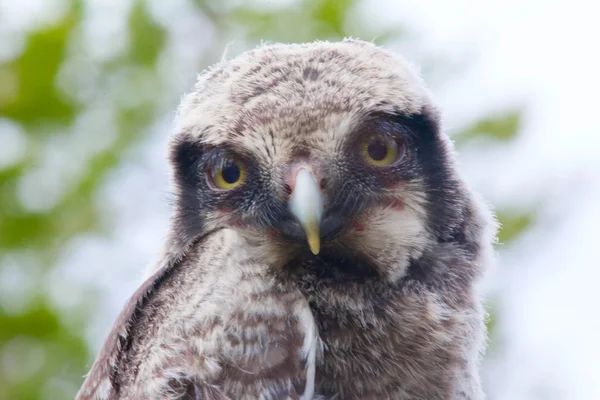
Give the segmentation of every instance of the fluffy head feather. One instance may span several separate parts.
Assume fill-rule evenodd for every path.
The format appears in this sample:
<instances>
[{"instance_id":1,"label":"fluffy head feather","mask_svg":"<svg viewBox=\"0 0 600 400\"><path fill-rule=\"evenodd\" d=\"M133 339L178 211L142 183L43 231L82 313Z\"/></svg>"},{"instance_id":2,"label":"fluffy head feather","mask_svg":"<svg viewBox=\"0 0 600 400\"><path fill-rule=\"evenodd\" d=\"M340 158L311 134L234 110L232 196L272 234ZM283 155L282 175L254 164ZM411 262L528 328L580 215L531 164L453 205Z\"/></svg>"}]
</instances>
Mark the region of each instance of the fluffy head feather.
<instances>
[{"instance_id":1,"label":"fluffy head feather","mask_svg":"<svg viewBox=\"0 0 600 400\"><path fill-rule=\"evenodd\" d=\"M306 164L318 178L327 203L321 228L324 244L323 252L349 251L364 259L372 271L391 280L401 278L411 259L417 258L431 242L451 239L461 227L465 199L461 192L462 186L455 174L450 142L439 129L438 113L422 80L409 63L376 46L362 41L347 40L341 43L316 43L301 45L271 45L250 51L231 61L221 63L201 75L194 91L185 96L179 110L178 126L173 145L173 159L178 187L178 223L175 228L183 241L191 240L203 231L222 227L233 228L250 238L274 264L283 265L297 253L307 250L302 230L288 210L290 170ZM361 138L373 133L391 135L406 145L406 154L401 162L386 168L368 166L358 153ZM243 161L248 171L248 180L237 188L225 192L211 190L204 174L222 153L233 153Z\"/></svg>"}]
</instances>

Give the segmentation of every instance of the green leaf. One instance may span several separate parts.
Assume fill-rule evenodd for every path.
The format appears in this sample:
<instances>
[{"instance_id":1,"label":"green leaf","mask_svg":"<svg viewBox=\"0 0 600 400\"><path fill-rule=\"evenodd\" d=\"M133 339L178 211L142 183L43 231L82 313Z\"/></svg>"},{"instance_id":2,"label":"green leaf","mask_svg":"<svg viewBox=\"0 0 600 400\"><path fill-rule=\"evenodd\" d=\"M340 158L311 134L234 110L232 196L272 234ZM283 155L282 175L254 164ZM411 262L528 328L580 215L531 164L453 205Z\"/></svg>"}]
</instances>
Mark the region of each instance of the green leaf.
<instances>
[{"instance_id":1,"label":"green leaf","mask_svg":"<svg viewBox=\"0 0 600 400\"><path fill-rule=\"evenodd\" d=\"M498 239L501 244L506 244L514 240L535 222L535 213L531 211L524 212L516 210L508 211L509 210L497 213L497 218L501 225L498 235Z\"/></svg>"},{"instance_id":2,"label":"green leaf","mask_svg":"<svg viewBox=\"0 0 600 400\"><path fill-rule=\"evenodd\" d=\"M474 138L483 136L502 141L507 141L515 138L520 127L522 116L521 111L511 111L500 115L486 118L481 120L459 133L454 137L457 142L464 142Z\"/></svg>"},{"instance_id":3,"label":"green leaf","mask_svg":"<svg viewBox=\"0 0 600 400\"><path fill-rule=\"evenodd\" d=\"M56 311L41 304L21 315L5 315L0 307L0 351L4 357L19 358L14 360L17 364L15 368L34 365L28 372L22 371L13 371L4 375L0 373L0 394L2 398L23 400L48 398L44 396L51 381L62 382L62 388L58 388L62 398L73 398L81 381L81 376L91 355L86 344L81 337L81 331L72 331L72 327L63 324ZM16 354L18 348L25 354ZM28 354L31 350L35 350L34 354Z\"/></svg>"},{"instance_id":4,"label":"green leaf","mask_svg":"<svg viewBox=\"0 0 600 400\"><path fill-rule=\"evenodd\" d=\"M69 13L57 24L33 33L28 37L26 47L23 54L12 62L4 66L10 73L1 76L12 76L16 78L18 91L16 97L9 100L5 103L0 103L0 115L19 121L25 126L42 126L47 123L56 124L65 124L72 120L76 112L76 105L64 97L57 89L55 83L56 75L64 57L68 41L78 21L78 16L74 11ZM0 82L0 86L9 83Z\"/></svg>"},{"instance_id":5,"label":"green leaf","mask_svg":"<svg viewBox=\"0 0 600 400\"><path fill-rule=\"evenodd\" d=\"M306 6L310 11L310 16L327 25L330 29L332 34L339 38L341 38L347 34L344 28L344 24L348 11L356 4L356 0L310 0L306 2Z\"/></svg>"},{"instance_id":6,"label":"green leaf","mask_svg":"<svg viewBox=\"0 0 600 400\"><path fill-rule=\"evenodd\" d=\"M129 31L131 42L130 41L129 57L134 64L149 66L154 64L166 41L166 35L164 29L154 21L152 17L148 12L143 2L137 1L133 7L130 17Z\"/></svg>"},{"instance_id":7,"label":"green leaf","mask_svg":"<svg viewBox=\"0 0 600 400\"><path fill-rule=\"evenodd\" d=\"M279 42L306 42L316 40L339 40L352 34L345 29L345 22L348 11L358 2L354 0L304 0L298 6L270 11L257 10L251 7L243 6L234 9L231 15L233 20L221 18L221 22L227 24L232 22L236 26L242 26L246 28L248 38L255 41L261 40L267 40ZM296 29L289 29L292 25Z\"/></svg>"}]
</instances>

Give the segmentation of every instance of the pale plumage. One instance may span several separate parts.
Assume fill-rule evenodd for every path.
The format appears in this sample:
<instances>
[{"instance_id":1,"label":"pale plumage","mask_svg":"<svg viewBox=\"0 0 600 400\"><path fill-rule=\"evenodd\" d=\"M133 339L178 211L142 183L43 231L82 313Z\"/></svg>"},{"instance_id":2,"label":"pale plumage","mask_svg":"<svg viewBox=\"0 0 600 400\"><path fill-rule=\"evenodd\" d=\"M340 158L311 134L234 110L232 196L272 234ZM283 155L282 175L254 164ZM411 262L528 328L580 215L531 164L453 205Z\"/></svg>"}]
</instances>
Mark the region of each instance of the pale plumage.
<instances>
[{"instance_id":1,"label":"pale plumage","mask_svg":"<svg viewBox=\"0 0 600 400\"><path fill-rule=\"evenodd\" d=\"M440 127L440 120L429 93L413 68L401 59L369 43L351 40L338 43L264 46L222 63L201 75L195 88L182 102L171 152L177 199L162 261L122 312L80 392L79 399L106 398L274 399L323 397L341 399L483 399L477 368L485 338L484 317L476 285L490 258L495 226L493 219L461 179L455 167L452 146Z\"/></svg>"},{"instance_id":2,"label":"pale plumage","mask_svg":"<svg viewBox=\"0 0 600 400\"><path fill-rule=\"evenodd\" d=\"M213 233L190 248L183 260L171 259L136 292L117 324L118 331L113 331L78 398L138 399L225 398L255 399L262 398L296 398L297 393L312 399L314 384L314 364L317 347L317 332L307 301L294 285L269 272L269 266L258 261L253 254L245 251L239 235L229 229Z\"/></svg>"}]
</instances>

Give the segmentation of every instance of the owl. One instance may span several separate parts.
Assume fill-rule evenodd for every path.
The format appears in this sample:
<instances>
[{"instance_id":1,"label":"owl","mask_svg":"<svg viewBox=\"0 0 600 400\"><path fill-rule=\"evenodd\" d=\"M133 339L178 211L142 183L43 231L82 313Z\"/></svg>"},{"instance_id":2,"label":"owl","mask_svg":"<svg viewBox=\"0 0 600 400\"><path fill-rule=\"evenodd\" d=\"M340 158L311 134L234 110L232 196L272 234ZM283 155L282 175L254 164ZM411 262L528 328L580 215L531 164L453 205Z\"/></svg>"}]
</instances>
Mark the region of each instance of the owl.
<instances>
[{"instance_id":1,"label":"owl","mask_svg":"<svg viewBox=\"0 0 600 400\"><path fill-rule=\"evenodd\" d=\"M201 74L193 90L182 99L169 149L175 198L170 228L162 253L151 275L132 296L117 319L78 395L80 399L484 399L478 369L485 342L485 316L478 288L484 270L492 262L496 223L490 210L468 186L457 169L452 143L442 129L440 115L432 96L414 67L402 58L369 42L347 39L338 43L268 44L221 62Z\"/></svg>"}]
</instances>

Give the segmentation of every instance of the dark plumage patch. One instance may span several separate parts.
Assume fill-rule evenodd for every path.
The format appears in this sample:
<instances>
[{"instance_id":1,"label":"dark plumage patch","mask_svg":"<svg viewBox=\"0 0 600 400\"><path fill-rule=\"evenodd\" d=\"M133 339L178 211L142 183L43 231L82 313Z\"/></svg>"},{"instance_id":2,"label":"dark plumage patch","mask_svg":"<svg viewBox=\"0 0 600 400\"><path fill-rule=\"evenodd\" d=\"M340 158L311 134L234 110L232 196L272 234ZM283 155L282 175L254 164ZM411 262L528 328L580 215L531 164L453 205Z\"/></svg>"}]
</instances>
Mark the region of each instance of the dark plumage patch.
<instances>
[{"instance_id":1,"label":"dark plumage patch","mask_svg":"<svg viewBox=\"0 0 600 400\"><path fill-rule=\"evenodd\" d=\"M438 117L431 108L424 107L421 114L409 115L398 115L394 118L400 125L407 127L412 133L413 143L412 145L416 160L417 168L416 174L424 180L426 184L425 188L428 200L427 209L428 220L427 224L430 230L440 240L446 240L451 237L461 223L467 195L458 179L453 173L454 167L447 143L440 135Z\"/></svg>"},{"instance_id":2,"label":"dark plumage patch","mask_svg":"<svg viewBox=\"0 0 600 400\"><path fill-rule=\"evenodd\" d=\"M306 67L303 72L303 76L304 80L316 81L318 79L319 75L318 71L315 68L311 67Z\"/></svg>"},{"instance_id":3,"label":"dark plumage patch","mask_svg":"<svg viewBox=\"0 0 600 400\"><path fill-rule=\"evenodd\" d=\"M201 163L204 150L203 146L199 143L183 138L174 142L170 156L174 171L175 182L177 187L177 203L175 209L175 213L173 217L178 230L180 240L187 240L203 233L204 229L204 214L206 210L201 202L198 190L202 182L203 176L201 168Z\"/></svg>"},{"instance_id":4,"label":"dark plumage patch","mask_svg":"<svg viewBox=\"0 0 600 400\"><path fill-rule=\"evenodd\" d=\"M179 399L186 400L199 400L203 399L202 390L199 385L198 385L189 379L184 379L181 378L177 379L173 379L169 380L168 384L169 388L166 392L175 397Z\"/></svg>"}]
</instances>

